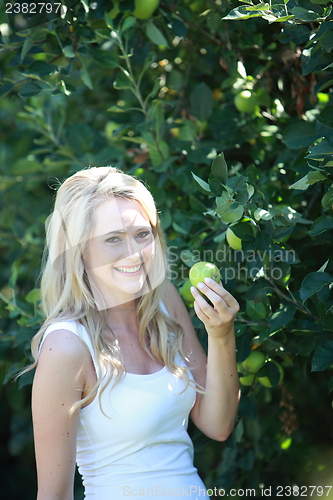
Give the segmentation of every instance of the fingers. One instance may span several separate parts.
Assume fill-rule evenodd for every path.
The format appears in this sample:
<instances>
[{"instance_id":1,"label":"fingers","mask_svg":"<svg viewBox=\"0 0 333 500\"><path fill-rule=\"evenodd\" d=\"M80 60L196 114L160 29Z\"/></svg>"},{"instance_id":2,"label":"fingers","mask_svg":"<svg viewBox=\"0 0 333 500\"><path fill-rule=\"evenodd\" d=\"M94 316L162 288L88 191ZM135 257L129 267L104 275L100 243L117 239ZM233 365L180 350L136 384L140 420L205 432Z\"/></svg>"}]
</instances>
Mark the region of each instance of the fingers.
<instances>
[{"instance_id":1,"label":"fingers","mask_svg":"<svg viewBox=\"0 0 333 500\"><path fill-rule=\"evenodd\" d=\"M207 296L217 309L226 306L236 312L240 311L239 310L239 305L236 299L225 289L221 283L217 283L213 280L209 278L205 278L203 284L199 283L198 288L203 294ZM193 296L196 299L201 297L198 291L192 286L191 291ZM203 300L198 303L203 305ZM192 287L194 290L192 292Z\"/></svg>"},{"instance_id":2,"label":"fingers","mask_svg":"<svg viewBox=\"0 0 333 500\"><path fill-rule=\"evenodd\" d=\"M239 305L236 299L225 289L221 283L219 284L210 278L204 278L204 287L199 290L205 293L212 302L215 303L212 299L216 294L220 298L222 298L226 305L230 308L238 312L239 308ZM215 295L208 295L212 293Z\"/></svg>"},{"instance_id":3,"label":"fingers","mask_svg":"<svg viewBox=\"0 0 333 500\"><path fill-rule=\"evenodd\" d=\"M192 293L197 302L203 310L211 311L211 304L207 303L206 296L210 300L213 305L215 312L227 312L228 307L222 296L211 289L204 283L199 283L197 288L190 289ZM202 297L201 293L204 295Z\"/></svg>"}]
</instances>

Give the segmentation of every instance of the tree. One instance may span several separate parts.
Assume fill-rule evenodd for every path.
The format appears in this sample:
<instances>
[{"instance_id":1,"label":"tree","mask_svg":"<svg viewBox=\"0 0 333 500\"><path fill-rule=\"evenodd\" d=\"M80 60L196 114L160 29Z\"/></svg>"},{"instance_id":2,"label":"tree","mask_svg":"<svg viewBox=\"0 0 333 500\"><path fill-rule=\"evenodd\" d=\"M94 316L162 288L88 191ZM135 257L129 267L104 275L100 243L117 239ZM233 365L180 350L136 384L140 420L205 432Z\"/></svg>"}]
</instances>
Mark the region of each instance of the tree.
<instances>
[{"instance_id":1,"label":"tree","mask_svg":"<svg viewBox=\"0 0 333 500\"><path fill-rule=\"evenodd\" d=\"M152 16L145 20L134 17L135 1L107 2L100 0L94 3L66 2L68 11L37 21L25 16L25 29L20 31L19 19L1 17L2 43L0 56L1 191L0 243L3 254L0 290L1 326L0 360L3 376L3 440L10 458L6 471L15 466L17 477L24 478L33 466L29 401L31 374L21 378L18 386L8 383L11 376L30 361L29 342L41 321L37 280L44 238L44 223L52 207L53 192L59 181L87 166L111 164L147 182L155 198L168 239L172 280L179 289L188 277L189 268L200 259L218 265L224 283L242 305L236 324L238 363L242 363L255 348L268 360L256 375L251 386L242 386L242 397L236 429L225 445L207 440L191 426L190 430L197 450L196 461L207 487L241 488L296 485L325 484L330 427L333 351L331 230L333 196L332 3L312 0L262 3L230 1L162 1ZM246 90L252 96L251 106L240 110L234 99ZM242 241L241 250L233 250L225 239L228 228ZM204 345L206 339L203 328L189 303L189 313ZM10 482L8 498L22 498L20 482ZM272 388L262 386L257 380L268 376Z\"/></svg>"}]
</instances>

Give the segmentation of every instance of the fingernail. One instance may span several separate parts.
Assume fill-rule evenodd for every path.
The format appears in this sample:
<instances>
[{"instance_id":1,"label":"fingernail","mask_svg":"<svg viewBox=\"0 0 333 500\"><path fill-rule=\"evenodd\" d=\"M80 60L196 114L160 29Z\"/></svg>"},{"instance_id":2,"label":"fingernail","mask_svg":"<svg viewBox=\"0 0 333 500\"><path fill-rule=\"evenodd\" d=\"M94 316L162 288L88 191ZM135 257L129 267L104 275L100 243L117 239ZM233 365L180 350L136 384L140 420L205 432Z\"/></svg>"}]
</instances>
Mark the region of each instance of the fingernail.
<instances>
[{"instance_id":1,"label":"fingernail","mask_svg":"<svg viewBox=\"0 0 333 500\"><path fill-rule=\"evenodd\" d=\"M205 277L204 280L207 284L211 284L213 281L211 278Z\"/></svg>"},{"instance_id":2,"label":"fingernail","mask_svg":"<svg viewBox=\"0 0 333 500\"><path fill-rule=\"evenodd\" d=\"M201 289L204 288L204 283L200 283L202 282L198 283L197 287Z\"/></svg>"},{"instance_id":3,"label":"fingernail","mask_svg":"<svg viewBox=\"0 0 333 500\"><path fill-rule=\"evenodd\" d=\"M196 288L193 286L191 286L190 290L193 294L194 293L196 292Z\"/></svg>"}]
</instances>

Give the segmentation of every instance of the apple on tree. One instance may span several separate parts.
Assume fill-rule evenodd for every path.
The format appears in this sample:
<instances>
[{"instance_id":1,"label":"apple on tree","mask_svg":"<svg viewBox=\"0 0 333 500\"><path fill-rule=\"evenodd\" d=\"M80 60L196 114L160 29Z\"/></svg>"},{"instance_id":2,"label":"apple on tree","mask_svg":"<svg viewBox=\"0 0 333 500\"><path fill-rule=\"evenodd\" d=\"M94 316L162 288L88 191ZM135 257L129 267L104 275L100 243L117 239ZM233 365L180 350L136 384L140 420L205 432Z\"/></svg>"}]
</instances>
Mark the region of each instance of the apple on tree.
<instances>
[{"instance_id":1,"label":"apple on tree","mask_svg":"<svg viewBox=\"0 0 333 500\"><path fill-rule=\"evenodd\" d=\"M159 0L135 0L135 9L133 13L134 16L139 19L145 20L150 18L158 6L159 4ZM118 0L113 3L113 8L109 12L109 16L113 19L120 13L119 4L122 0Z\"/></svg>"},{"instance_id":2,"label":"apple on tree","mask_svg":"<svg viewBox=\"0 0 333 500\"><path fill-rule=\"evenodd\" d=\"M265 354L258 350L252 350L249 356L242 362L241 366L248 372L254 374L258 372L264 365L266 360L266 358Z\"/></svg>"},{"instance_id":3,"label":"apple on tree","mask_svg":"<svg viewBox=\"0 0 333 500\"><path fill-rule=\"evenodd\" d=\"M257 104L257 97L255 94L248 90L243 90L243 91L236 95L234 99L234 104L238 111L246 113L253 113Z\"/></svg>"},{"instance_id":4,"label":"apple on tree","mask_svg":"<svg viewBox=\"0 0 333 500\"><path fill-rule=\"evenodd\" d=\"M251 386L254 384L256 377L256 375L251 373L247 374L245 374L239 378L240 383L244 386Z\"/></svg>"},{"instance_id":5,"label":"apple on tree","mask_svg":"<svg viewBox=\"0 0 333 500\"><path fill-rule=\"evenodd\" d=\"M228 227L226 233L226 238L228 243L233 250L241 250L242 248L242 240L238 237L236 235L232 230L230 227Z\"/></svg>"},{"instance_id":6,"label":"apple on tree","mask_svg":"<svg viewBox=\"0 0 333 500\"><path fill-rule=\"evenodd\" d=\"M272 359L268 359L267 363L272 363L278 368L279 374L279 379L277 384L276 385L276 386L280 384L282 382L284 375L284 370L282 366L279 363ZM269 377L265 376L263 377L258 377L258 380L262 386L269 388L273 388L273 385L270 380Z\"/></svg>"},{"instance_id":7,"label":"apple on tree","mask_svg":"<svg viewBox=\"0 0 333 500\"><path fill-rule=\"evenodd\" d=\"M203 282L205 277L211 278L218 283L220 282L220 274L219 270L216 265L208 262L198 262L192 266L189 273L189 277L191 284L195 287L197 287L198 283Z\"/></svg>"},{"instance_id":8,"label":"apple on tree","mask_svg":"<svg viewBox=\"0 0 333 500\"><path fill-rule=\"evenodd\" d=\"M150 18L158 6L159 4L159 0L135 0L135 9L133 13L134 16L140 19L146 19Z\"/></svg>"}]
</instances>

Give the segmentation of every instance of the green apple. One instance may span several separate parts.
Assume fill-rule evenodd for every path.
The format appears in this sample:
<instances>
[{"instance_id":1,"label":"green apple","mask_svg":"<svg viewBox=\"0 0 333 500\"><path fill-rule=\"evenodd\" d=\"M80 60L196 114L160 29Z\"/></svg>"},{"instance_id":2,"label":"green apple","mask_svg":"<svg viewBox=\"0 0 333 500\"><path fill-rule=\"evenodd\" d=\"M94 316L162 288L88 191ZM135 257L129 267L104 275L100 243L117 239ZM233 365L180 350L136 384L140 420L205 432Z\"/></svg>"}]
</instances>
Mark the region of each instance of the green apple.
<instances>
[{"instance_id":1,"label":"green apple","mask_svg":"<svg viewBox=\"0 0 333 500\"><path fill-rule=\"evenodd\" d=\"M212 279L218 283L220 282L220 274L219 270L216 265L208 262L198 262L192 266L189 273L189 277L191 284L196 288L199 282L204 282L204 278L207 277Z\"/></svg>"},{"instance_id":2,"label":"green apple","mask_svg":"<svg viewBox=\"0 0 333 500\"><path fill-rule=\"evenodd\" d=\"M256 376L255 375L255 374L250 373L248 374L243 376L239 378L240 383L244 386L252 386L255 381Z\"/></svg>"},{"instance_id":3,"label":"green apple","mask_svg":"<svg viewBox=\"0 0 333 500\"><path fill-rule=\"evenodd\" d=\"M180 289L180 294L186 302L194 302L194 298L190 290L191 286L192 286L191 282L189 278L188 277Z\"/></svg>"},{"instance_id":4,"label":"green apple","mask_svg":"<svg viewBox=\"0 0 333 500\"><path fill-rule=\"evenodd\" d=\"M159 4L159 0L135 0L135 9L133 13L134 16L140 19L146 19L150 18L158 6Z\"/></svg>"},{"instance_id":5,"label":"green apple","mask_svg":"<svg viewBox=\"0 0 333 500\"><path fill-rule=\"evenodd\" d=\"M279 380L277 385L279 385L283 379L284 375L284 370L282 366L277 362L269 358L268 363L273 363L277 366L280 375ZM263 377L258 377L258 380L262 386L269 388L273 388L273 386L271 382L267 376Z\"/></svg>"},{"instance_id":6,"label":"green apple","mask_svg":"<svg viewBox=\"0 0 333 500\"><path fill-rule=\"evenodd\" d=\"M254 110L257 104L257 96L248 90L243 90L243 91L236 95L234 99L234 103L238 111L246 113L253 113Z\"/></svg>"},{"instance_id":7,"label":"green apple","mask_svg":"<svg viewBox=\"0 0 333 500\"><path fill-rule=\"evenodd\" d=\"M265 363L266 358L265 354L258 350L252 350L249 356L243 361L242 366L246 371L251 373L254 374L258 372L263 366Z\"/></svg>"},{"instance_id":8,"label":"green apple","mask_svg":"<svg viewBox=\"0 0 333 500\"><path fill-rule=\"evenodd\" d=\"M226 237L227 241L231 248L232 248L235 250L241 250L242 248L242 240L235 235L235 234L229 226L226 232Z\"/></svg>"}]
</instances>

